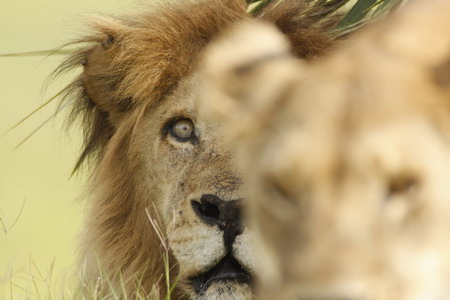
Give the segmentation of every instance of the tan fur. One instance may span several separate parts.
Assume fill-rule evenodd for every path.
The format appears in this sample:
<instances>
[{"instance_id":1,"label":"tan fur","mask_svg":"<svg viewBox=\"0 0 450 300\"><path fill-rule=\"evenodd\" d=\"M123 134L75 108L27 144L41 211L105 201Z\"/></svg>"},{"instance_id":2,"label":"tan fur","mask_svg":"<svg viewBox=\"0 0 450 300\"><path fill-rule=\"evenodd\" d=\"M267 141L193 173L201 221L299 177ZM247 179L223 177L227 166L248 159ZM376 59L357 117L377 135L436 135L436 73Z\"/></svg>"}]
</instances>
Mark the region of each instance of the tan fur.
<instances>
[{"instance_id":1,"label":"tan fur","mask_svg":"<svg viewBox=\"0 0 450 300\"><path fill-rule=\"evenodd\" d=\"M205 62L204 106L205 116L225 122L224 130L233 141L250 187L249 213L260 236L267 256L262 273L261 295L263 299L450 299L450 265L450 79L450 2L446 0L424 0L413 2L400 13L356 35L329 57L311 64L302 62L286 54L289 50L288 41L271 26L246 24L208 49Z\"/></svg>"},{"instance_id":2,"label":"tan fur","mask_svg":"<svg viewBox=\"0 0 450 300\"><path fill-rule=\"evenodd\" d=\"M212 268L226 253L222 233L218 228L201 222L192 210L191 201L211 193L227 201L244 198L240 176L235 170L228 151L229 147L215 128L198 115L199 108L193 104L198 95L199 75L198 57L211 39L226 28L248 17L244 0L185 1L177 0L157 3L147 11L115 19L100 18L93 21L92 34L78 41L84 47L62 65L59 72L81 64L85 69L72 85L65 101L72 101L72 119L80 117L85 136L84 147L76 168L87 160L92 171L87 215L81 250L81 259L86 272L85 284L98 287L101 292L108 294L112 286L121 297L132 297L138 288L149 294L155 288L163 298L167 289L163 269L163 246L148 218L146 212L160 225L170 256L170 282L179 281L172 299L252 299L253 292L249 286L231 281L213 285L201 296L195 294L188 279ZM313 12L307 1L285 0L285 5L267 7L260 16L268 22L277 23L296 46L296 53L305 58L323 52L332 44L326 33L331 22L315 23L313 19L309 20L305 13ZM236 239L230 251L242 266L251 273L255 273L258 266L257 255L253 247L252 234L246 229ZM196 143L178 141L167 132L167 123L177 118L190 118L195 125Z\"/></svg>"}]
</instances>

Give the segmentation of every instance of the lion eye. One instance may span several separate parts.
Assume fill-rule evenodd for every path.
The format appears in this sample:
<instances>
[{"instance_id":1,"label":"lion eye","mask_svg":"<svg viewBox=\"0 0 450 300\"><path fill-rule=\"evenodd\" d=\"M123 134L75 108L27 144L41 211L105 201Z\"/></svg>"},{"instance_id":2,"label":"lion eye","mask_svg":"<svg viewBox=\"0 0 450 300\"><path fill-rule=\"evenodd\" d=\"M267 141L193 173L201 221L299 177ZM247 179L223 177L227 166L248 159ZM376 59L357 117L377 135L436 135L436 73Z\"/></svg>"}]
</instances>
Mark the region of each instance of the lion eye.
<instances>
[{"instance_id":1,"label":"lion eye","mask_svg":"<svg viewBox=\"0 0 450 300\"><path fill-rule=\"evenodd\" d=\"M174 122L171 127L171 134L176 138L181 141L186 141L192 138L194 133L194 125L192 121L188 119L181 119Z\"/></svg>"}]
</instances>

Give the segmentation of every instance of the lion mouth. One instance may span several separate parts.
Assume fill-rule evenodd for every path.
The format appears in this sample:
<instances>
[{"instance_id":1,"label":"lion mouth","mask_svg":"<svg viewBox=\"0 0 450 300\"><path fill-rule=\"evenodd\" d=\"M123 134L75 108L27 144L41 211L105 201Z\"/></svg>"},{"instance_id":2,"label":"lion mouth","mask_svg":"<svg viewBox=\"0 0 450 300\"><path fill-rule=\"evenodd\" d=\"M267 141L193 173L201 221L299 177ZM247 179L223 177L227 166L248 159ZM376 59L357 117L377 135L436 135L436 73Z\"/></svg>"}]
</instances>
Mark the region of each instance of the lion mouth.
<instances>
[{"instance_id":1,"label":"lion mouth","mask_svg":"<svg viewBox=\"0 0 450 300\"><path fill-rule=\"evenodd\" d=\"M246 271L232 255L227 255L216 265L208 271L190 279L196 293L199 294L207 290L210 285L215 282L224 281L234 281L241 284L250 284L251 278L250 274Z\"/></svg>"}]
</instances>

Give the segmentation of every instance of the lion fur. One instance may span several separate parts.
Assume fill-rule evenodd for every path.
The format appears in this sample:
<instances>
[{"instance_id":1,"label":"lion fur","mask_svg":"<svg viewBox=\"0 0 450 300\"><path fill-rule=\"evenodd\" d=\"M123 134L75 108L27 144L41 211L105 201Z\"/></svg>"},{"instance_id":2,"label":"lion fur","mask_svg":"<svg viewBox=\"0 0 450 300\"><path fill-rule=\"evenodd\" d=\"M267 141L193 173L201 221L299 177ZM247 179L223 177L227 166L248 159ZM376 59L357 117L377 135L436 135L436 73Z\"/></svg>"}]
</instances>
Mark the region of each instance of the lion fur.
<instances>
[{"instance_id":1,"label":"lion fur","mask_svg":"<svg viewBox=\"0 0 450 300\"><path fill-rule=\"evenodd\" d=\"M228 27L250 18L246 12L246 5L244 0L200 1L175 1L158 2L145 11L117 18L99 17L90 21L90 34L73 43L81 46L79 51L68 58L59 69L59 73L82 65L83 71L70 86L64 100L71 105L70 120L79 120L83 129L84 141L76 169L86 162L91 171L87 205L88 211L83 233L80 258L85 266L86 281L93 283L105 276L110 283L100 283L100 290L107 291L110 284L117 287L122 279L126 292L130 297L138 287L148 293L157 288L162 298L166 291L162 258L164 250L158 235L150 228L145 209L155 220L159 220L158 209L148 203L160 196L144 181L145 173L140 158L142 149L148 146L148 141L135 140L136 133L141 131L141 122L147 113L165 101L167 95L179 86L180 81L199 68L198 60L207 45ZM309 58L324 52L333 44L327 33L332 26L333 20L314 23L307 15L313 15L308 1L285 0L282 5L269 6L256 17L267 22L276 24L290 41L297 56L301 58ZM181 291L175 291L175 299L186 297ZM171 273L171 282L176 278L176 268Z\"/></svg>"}]
</instances>

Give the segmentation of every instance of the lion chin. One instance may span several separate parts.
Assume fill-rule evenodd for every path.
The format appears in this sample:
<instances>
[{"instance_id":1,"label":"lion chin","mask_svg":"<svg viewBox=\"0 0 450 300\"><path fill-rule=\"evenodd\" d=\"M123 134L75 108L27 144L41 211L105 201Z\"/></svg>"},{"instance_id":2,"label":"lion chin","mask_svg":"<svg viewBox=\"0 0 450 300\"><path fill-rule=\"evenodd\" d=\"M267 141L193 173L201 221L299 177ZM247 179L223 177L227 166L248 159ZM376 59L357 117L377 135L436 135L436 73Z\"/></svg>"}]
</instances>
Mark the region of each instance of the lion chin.
<instances>
[{"instance_id":1,"label":"lion chin","mask_svg":"<svg viewBox=\"0 0 450 300\"><path fill-rule=\"evenodd\" d=\"M204 293L195 297L195 299L200 300L218 300L239 299L253 299L253 294L249 286L245 284L241 284L233 281L219 281L221 282L216 282L211 285Z\"/></svg>"},{"instance_id":2,"label":"lion chin","mask_svg":"<svg viewBox=\"0 0 450 300\"><path fill-rule=\"evenodd\" d=\"M251 286L251 276L249 272L243 268L239 262L231 255L227 255L222 260L209 270L199 275L190 278L189 282L193 290L192 298L197 299L253 299L253 296Z\"/></svg>"},{"instance_id":3,"label":"lion chin","mask_svg":"<svg viewBox=\"0 0 450 300\"><path fill-rule=\"evenodd\" d=\"M192 299L201 300L217 300L240 299L247 300L254 299L254 294L253 296L252 290L248 284L233 280L219 280L213 282L204 290L199 294L192 295Z\"/></svg>"}]
</instances>

